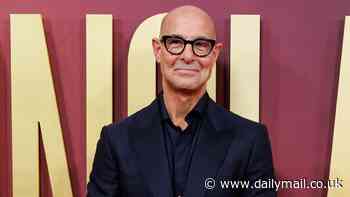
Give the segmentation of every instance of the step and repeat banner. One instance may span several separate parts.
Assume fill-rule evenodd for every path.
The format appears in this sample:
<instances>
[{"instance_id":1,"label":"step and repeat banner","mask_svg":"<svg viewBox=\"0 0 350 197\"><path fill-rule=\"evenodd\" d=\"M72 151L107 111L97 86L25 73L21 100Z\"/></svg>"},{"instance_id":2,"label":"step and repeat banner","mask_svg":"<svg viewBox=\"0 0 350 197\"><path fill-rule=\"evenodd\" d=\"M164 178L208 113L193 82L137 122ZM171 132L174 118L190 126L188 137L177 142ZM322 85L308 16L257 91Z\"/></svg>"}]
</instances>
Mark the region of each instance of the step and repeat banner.
<instances>
[{"instance_id":1,"label":"step and repeat banner","mask_svg":"<svg viewBox=\"0 0 350 197\"><path fill-rule=\"evenodd\" d=\"M208 85L208 91L211 97L227 109L255 121L260 121L267 126L272 148L276 177L281 184L278 189L278 197L344 197L350 195L350 148L347 141L350 137L348 123L350 119L350 20L350 2L342 1L252 1L241 0L235 1L165 1L150 0L142 2L133 0L79 0L67 1L43 0L19 1L1 0L0 5L0 197L40 197L63 196L82 197L86 195L86 187L97 142L102 126L119 121L150 103L161 89L159 72L152 52L151 39L158 36L161 20L169 10L182 5L194 5L206 10L216 23L218 41L225 44Z\"/></svg>"}]
</instances>

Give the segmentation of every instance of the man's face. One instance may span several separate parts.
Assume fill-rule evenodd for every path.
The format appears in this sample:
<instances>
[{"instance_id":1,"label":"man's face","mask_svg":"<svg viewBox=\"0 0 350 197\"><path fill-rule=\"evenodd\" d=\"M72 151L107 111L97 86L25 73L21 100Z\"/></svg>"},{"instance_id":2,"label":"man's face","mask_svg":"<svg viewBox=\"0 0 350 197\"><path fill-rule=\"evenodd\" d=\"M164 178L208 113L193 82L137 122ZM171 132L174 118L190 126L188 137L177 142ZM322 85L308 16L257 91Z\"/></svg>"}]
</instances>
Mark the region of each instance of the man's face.
<instances>
[{"instance_id":1,"label":"man's face","mask_svg":"<svg viewBox=\"0 0 350 197\"><path fill-rule=\"evenodd\" d=\"M153 47L155 56L157 61L160 65L162 76L165 83L175 89L180 90L195 91L204 87L211 74L212 69L218 57L222 44L220 43L213 45L211 52L206 57L200 57L194 54L191 44L186 44L182 53L177 55L172 54L167 50L164 41L163 43L158 39L153 39ZM194 40L200 38L215 40L215 33L214 26L210 24L205 18L199 16L191 18L189 18L182 15L175 17L175 16L168 19L161 33L161 36L177 36L187 40Z\"/></svg>"}]
</instances>

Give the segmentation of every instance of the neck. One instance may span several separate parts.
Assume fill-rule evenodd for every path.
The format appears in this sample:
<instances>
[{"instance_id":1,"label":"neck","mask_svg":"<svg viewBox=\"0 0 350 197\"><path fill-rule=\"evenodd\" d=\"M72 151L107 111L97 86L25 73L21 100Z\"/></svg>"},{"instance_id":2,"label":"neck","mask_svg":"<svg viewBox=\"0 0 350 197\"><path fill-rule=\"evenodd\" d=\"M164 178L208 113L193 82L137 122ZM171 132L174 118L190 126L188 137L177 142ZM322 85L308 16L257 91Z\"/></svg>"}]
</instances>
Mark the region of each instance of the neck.
<instances>
[{"instance_id":1,"label":"neck","mask_svg":"<svg viewBox=\"0 0 350 197\"><path fill-rule=\"evenodd\" d=\"M174 125L178 126L183 130L188 126L187 122L185 120L186 115L193 109L198 102L200 98L204 95L206 90L206 86L203 87L198 90L194 91L190 91L178 90L175 89L170 87L164 83L163 84L163 90L164 100L165 106L170 117Z\"/></svg>"}]
</instances>

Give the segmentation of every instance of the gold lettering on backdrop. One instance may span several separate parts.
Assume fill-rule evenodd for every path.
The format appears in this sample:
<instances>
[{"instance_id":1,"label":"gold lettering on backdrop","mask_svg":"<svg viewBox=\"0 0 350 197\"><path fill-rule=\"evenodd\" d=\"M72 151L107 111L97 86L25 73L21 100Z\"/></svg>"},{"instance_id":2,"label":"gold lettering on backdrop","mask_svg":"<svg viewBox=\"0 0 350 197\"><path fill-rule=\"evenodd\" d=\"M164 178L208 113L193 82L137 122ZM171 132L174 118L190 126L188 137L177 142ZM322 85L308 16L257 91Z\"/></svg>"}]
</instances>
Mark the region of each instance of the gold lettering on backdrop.
<instances>
[{"instance_id":1,"label":"gold lettering on backdrop","mask_svg":"<svg viewBox=\"0 0 350 197\"><path fill-rule=\"evenodd\" d=\"M330 179L334 179L338 178L342 180L343 186L342 188L330 188L328 191L328 197L342 197L350 195L349 183L350 177L350 159L349 154L350 154L348 142L350 138L349 130L350 114L350 46L350 16L346 16L345 21L343 41L342 52L339 75L338 94L337 99L335 121L333 138L332 149L331 163L330 172Z\"/></svg>"},{"instance_id":2,"label":"gold lettering on backdrop","mask_svg":"<svg viewBox=\"0 0 350 197\"><path fill-rule=\"evenodd\" d=\"M230 110L243 116L255 121L259 121L259 78L260 67L259 63L260 37L260 15L231 15L231 26L230 49Z\"/></svg>"},{"instance_id":3,"label":"gold lettering on backdrop","mask_svg":"<svg viewBox=\"0 0 350 197\"><path fill-rule=\"evenodd\" d=\"M96 143L99 138L101 127L112 122L113 108L112 104L113 102L112 78L113 72L112 73L113 57L113 28L112 15L86 15L86 80L87 86L86 91L86 104L87 138L87 179L88 181L96 147Z\"/></svg>"},{"instance_id":4,"label":"gold lettering on backdrop","mask_svg":"<svg viewBox=\"0 0 350 197\"><path fill-rule=\"evenodd\" d=\"M152 43L151 38L159 36L159 32L161 21L165 14L158 14L144 20L138 27L134 33L131 40L129 49L128 60L128 91L128 114L131 114L139 110L147 105L154 99L156 90L156 67L155 60L152 49Z\"/></svg>"},{"instance_id":5,"label":"gold lettering on backdrop","mask_svg":"<svg viewBox=\"0 0 350 197\"><path fill-rule=\"evenodd\" d=\"M39 197L39 174L38 163L39 159L38 150L38 122L40 122L48 167L53 196L63 196L67 197L72 196L71 187L66 159L65 150L54 88L43 27L42 22L41 15L37 14L13 14L10 16L11 24L11 57L12 123L13 166L13 196Z\"/></svg>"},{"instance_id":6,"label":"gold lettering on backdrop","mask_svg":"<svg viewBox=\"0 0 350 197\"><path fill-rule=\"evenodd\" d=\"M152 49L151 40L154 37L158 37L162 18L166 15L163 13L148 18L141 23L138 27L133 36L131 40L128 59L128 114L131 114L139 110L147 105L155 98L156 86L156 67L155 60ZM216 92L216 71L215 66L212 72L211 78L208 82L208 92L215 100Z\"/></svg>"}]
</instances>

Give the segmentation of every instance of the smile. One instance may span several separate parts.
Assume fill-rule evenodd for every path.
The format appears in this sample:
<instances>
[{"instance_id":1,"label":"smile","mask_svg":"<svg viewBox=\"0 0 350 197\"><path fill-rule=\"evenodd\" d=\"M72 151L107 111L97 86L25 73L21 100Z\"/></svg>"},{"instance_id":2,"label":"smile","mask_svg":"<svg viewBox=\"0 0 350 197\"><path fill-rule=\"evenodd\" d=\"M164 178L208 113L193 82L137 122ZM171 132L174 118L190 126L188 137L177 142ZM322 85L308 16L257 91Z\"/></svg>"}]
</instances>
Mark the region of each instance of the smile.
<instances>
[{"instance_id":1,"label":"smile","mask_svg":"<svg viewBox=\"0 0 350 197\"><path fill-rule=\"evenodd\" d=\"M175 71L188 72L199 72L199 70L198 69L190 68L176 68Z\"/></svg>"}]
</instances>

